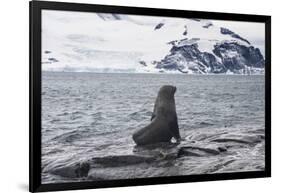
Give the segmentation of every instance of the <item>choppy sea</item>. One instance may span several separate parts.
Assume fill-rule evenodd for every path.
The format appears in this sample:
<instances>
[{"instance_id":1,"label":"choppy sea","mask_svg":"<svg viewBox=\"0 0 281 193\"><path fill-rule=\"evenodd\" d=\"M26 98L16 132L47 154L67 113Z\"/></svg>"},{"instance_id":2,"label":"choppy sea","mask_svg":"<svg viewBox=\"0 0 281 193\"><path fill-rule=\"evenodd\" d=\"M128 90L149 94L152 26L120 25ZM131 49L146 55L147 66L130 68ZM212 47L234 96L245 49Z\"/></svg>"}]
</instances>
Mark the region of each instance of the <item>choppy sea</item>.
<instances>
[{"instance_id":1,"label":"choppy sea","mask_svg":"<svg viewBox=\"0 0 281 193\"><path fill-rule=\"evenodd\" d=\"M63 72L43 72L42 77L42 183L52 183L89 180L93 181L98 180L171 176L197 174L234 172L264 170L264 131L265 123L264 76L226 75L193 75L159 74L77 73ZM178 120L181 135L184 140L180 145L169 144L146 148L136 148L131 136L133 132L149 124L156 96L160 87L167 84L177 86L175 97ZM72 168L70 166L83 162L90 162L90 169L86 177L76 177L70 174L59 175L58 169Z\"/></svg>"}]
</instances>

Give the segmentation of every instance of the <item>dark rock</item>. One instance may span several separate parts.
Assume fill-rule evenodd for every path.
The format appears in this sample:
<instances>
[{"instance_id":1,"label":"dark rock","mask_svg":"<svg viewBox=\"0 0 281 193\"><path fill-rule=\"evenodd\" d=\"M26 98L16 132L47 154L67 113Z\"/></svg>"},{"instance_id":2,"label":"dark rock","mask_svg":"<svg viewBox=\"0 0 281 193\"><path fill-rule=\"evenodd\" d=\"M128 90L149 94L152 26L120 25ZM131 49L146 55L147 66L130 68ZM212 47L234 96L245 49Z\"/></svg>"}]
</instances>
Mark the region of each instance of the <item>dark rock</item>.
<instances>
[{"instance_id":1,"label":"dark rock","mask_svg":"<svg viewBox=\"0 0 281 193\"><path fill-rule=\"evenodd\" d=\"M48 58L49 61L54 62L58 62L60 61L55 58Z\"/></svg>"},{"instance_id":2,"label":"dark rock","mask_svg":"<svg viewBox=\"0 0 281 193\"><path fill-rule=\"evenodd\" d=\"M178 158L184 156L193 156L198 157L203 156L197 153L195 153L186 149L180 149L177 155Z\"/></svg>"},{"instance_id":3,"label":"dark rock","mask_svg":"<svg viewBox=\"0 0 281 193\"><path fill-rule=\"evenodd\" d=\"M225 42L221 44L216 44L213 51L215 55L221 58L225 68L233 72L243 69L246 67L264 68L265 64L264 58L263 57L259 49L252 46L247 47L243 45L241 45L235 42Z\"/></svg>"},{"instance_id":4,"label":"dark rock","mask_svg":"<svg viewBox=\"0 0 281 193\"><path fill-rule=\"evenodd\" d=\"M173 46L171 50L170 49L170 54L168 55L156 65L156 68L168 70L177 70L182 72L186 72L187 68L195 72L200 73L206 73L208 68L210 68L212 73L219 73L226 72L224 65L223 65L217 61L216 57L210 53L205 52L201 52L198 48L198 46L195 42L195 44L189 45L177 46Z\"/></svg>"},{"instance_id":5,"label":"dark rock","mask_svg":"<svg viewBox=\"0 0 281 193\"><path fill-rule=\"evenodd\" d=\"M46 54L50 54L52 52L48 50L45 50L44 53Z\"/></svg>"},{"instance_id":6,"label":"dark rock","mask_svg":"<svg viewBox=\"0 0 281 193\"><path fill-rule=\"evenodd\" d=\"M222 138L218 139L212 140L212 142L224 143L228 142L232 142L246 144L250 144L252 143L246 140L241 139L227 138Z\"/></svg>"},{"instance_id":7,"label":"dark rock","mask_svg":"<svg viewBox=\"0 0 281 193\"><path fill-rule=\"evenodd\" d=\"M164 23L160 23L156 25L154 29L154 30L158 30L159 29L163 26L164 26Z\"/></svg>"},{"instance_id":8,"label":"dark rock","mask_svg":"<svg viewBox=\"0 0 281 193\"><path fill-rule=\"evenodd\" d=\"M139 61L140 64L144 66L148 66L147 65L145 61Z\"/></svg>"},{"instance_id":9,"label":"dark rock","mask_svg":"<svg viewBox=\"0 0 281 193\"><path fill-rule=\"evenodd\" d=\"M202 20L195 18L190 18L190 20L193 20L199 22Z\"/></svg>"},{"instance_id":10,"label":"dark rock","mask_svg":"<svg viewBox=\"0 0 281 193\"><path fill-rule=\"evenodd\" d=\"M183 33L184 37L185 36L188 34L188 30L186 25L184 26L185 30Z\"/></svg>"},{"instance_id":11,"label":"dark rock","mask_svg":"<svg viewBox=\"0 0 281 193\"><path fill-rule=\"evenodd\" d=\"M119 14L115 14L101 13L97 13L98 16L102 19L106 21L109 20L122 20L121 16Z\"/></svg>"},{"instance_id":12,"label":"dark rock","mask_svg":"<svg viewBox=\"0 0 281 193\"><path fill-rule=\"evenodd\" d=\"M179 42L176 40L171 41L166 43L174 46Z\"/></svg>"},{"instance_id":13,"label":"dark rock","mask_svg":"<svg viewBox=\"0 0 281 193\"><path fill-rule=\"evenodd\" d=\"M221 34L226 35L231 35L235 33L230 30L226 28L221 27L220 30Z\"/></svg>"},{"instance_id":14,"label":"dark rock","mask_svg":"<svg viewBox=\"0 0 281 193\"><path fill-rule=\"evenodd\" d=\"M215 44L212 52L201 52L198 47L197 41L200 39L194 38L191 39L185 38L180 40L168 42L172 47L167 55L160 61L155 61L155 67L162 70L175 71L179 71L183 73L189 73L190 71L197 74L201 74L212 73L214 74L225 73L228 71L232 72L236 74L250 74L258 69L263 70L265 66L265 62L264 58L259 49L252 46L248 46L242 45L235 41L224 41L224 42ZM233 32L225 28L221 28L223 34L233 34Z\"/></svg>"},{"instance_id":15,"label":"dark rock","mask_svg":"<svg viewBox=\"0 0 281 193\"><path fill-rule=\"evenodd\" d=\"M178 148L179 150L178 145L181 143L161 142L163 143L158 143L141 146L138 146L136 145L133 150L134 154L140 156L152 157L156 160L155 161L159 160L175 159L177 158Z\"/></svg>"},{"instance_id":16,"label":"dark rock","mask_svg":"<svg viewBox=\"0 0 281 193\"><path fill-rule=\"evenodd\" d=\"M206 24L201 27L206 28L207 28L207 29L212 26L214 25L212 23L208 23Z\"/></svg>"},{"instance_id":17,"label":"dark rock","mask_svg":"<svg viewBox=\"0 0 281 193\"><path fill-rule=\"evenodd\" d=\"M178 152L178 157L187 156L194 156L199 157L203 156L216 155L220 154L220 151L215 149L210 148L206 148L193 146L183 146L185 147L181 147Z\"/></svg>"},{"instance_id":18,"label":"dark rock","mask_svg":"<svg viewBox=\"0 0 281 193\"><path fill-rule=\"evenodd\" d=\"M227 148L225 147L218 147L218 150L221 152L226 152L227 150Z\"/></svg>"},{"instance_id":19,"label":"dark rock","mask_svg":"<svg viewBox=\"0 0 281 193\"><path fill-rule=\"evenodd\" d=\"M155 160L155 157L148 156L134 155L117 155L115 156L109 156L92 158L91 162L93 167L116 167L132 165L143 163L149 163Z\"/></svg>"},{"instance_id":20,"label":"dark rock","mask_svg":"<svg viewBox=\"0 0 281 193\"><path fill-rule=\"evenodd\" d=\"M84 163L76 163L65 166L66 165L59 165L53 168L50 172L51 173L55 175L57 175L68 178L76 178L87 177L88 173L90 169L90 164L86 162L82 162Z\"/></svg>"},{"instance_id":21,"label":"dark rock","mask_svg":"<svg viewBox=\"0 0 281 193\"><path fill-rule=\"evenodd\" d=\"M230 30L226 28L222 28L221 26L220 30L221 34L225 35L229 35L234 38L241 40L249 44L251 43L247 40L243 38L237 34Z\"/></svg>"},{"instance_id":22,"label":"dark rock","mask_svg":"<svg viewBox=\"0 0 281 193\"><path fill-rule=\"evenodd\" d=\"M76 176L80 178L81 177L87 177L90 167L90 164L85 162L82 163L78 165L80 166L75 170L76 174Z\"/></svg>"}]
</instances>

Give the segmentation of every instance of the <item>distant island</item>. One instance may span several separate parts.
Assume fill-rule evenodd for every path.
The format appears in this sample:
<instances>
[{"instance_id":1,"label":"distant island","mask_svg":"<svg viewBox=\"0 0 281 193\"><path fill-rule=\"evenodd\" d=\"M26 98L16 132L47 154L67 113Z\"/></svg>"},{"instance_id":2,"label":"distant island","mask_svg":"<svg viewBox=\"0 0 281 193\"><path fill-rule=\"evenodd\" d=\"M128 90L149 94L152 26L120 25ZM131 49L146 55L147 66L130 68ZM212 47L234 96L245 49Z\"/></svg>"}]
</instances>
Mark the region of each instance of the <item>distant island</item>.
<instances>
[{"instance_id":1,"label":"distant island","mask_svg":"<svg viewBox=\"0 0 281 193\"><path fill-rule=\"evenodd\" d=\"M144 19L140 16L134 16L114 14L92 14L80 20L78 24L74 25L61 19L60 16L54 13L53 17L48 17L47 26L48 22L54 26L53 30L43 30L42 69L46 71L79 72L114 73L167 73L190 74L242 74L246 75L257 74L264 74L265 60L262 52L248 40L237 33L225 27L218 26L208 20L175 18L150 17L150 20ZM57 28L65 26L68 30L61 32L57 32ZM77 25L84 29L89 29L85 33L76 29ZM88 27L90 21L99 27Z\"/></svg>"}]
</instances>

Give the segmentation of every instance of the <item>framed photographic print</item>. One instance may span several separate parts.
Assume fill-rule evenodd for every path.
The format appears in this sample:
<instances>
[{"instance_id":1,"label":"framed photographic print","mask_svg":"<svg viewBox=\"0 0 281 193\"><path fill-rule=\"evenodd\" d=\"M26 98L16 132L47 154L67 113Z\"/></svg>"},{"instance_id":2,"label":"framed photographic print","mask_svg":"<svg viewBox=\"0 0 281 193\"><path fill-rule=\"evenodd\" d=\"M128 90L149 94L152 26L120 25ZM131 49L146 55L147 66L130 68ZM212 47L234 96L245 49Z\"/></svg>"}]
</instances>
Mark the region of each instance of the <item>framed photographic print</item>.
<instances>
[{"instance_id":1,"label":"framed photographic print","mask_svg":"<svg viewBox=\"0 0 281 193\"><path fill-rule=\"evenodd\" d=\"M53 2L30 1L30 192L142 185L266 177L271 176L271 127L270 122L271 98L271 20L270 16L160 9Z\"/></svg>"}]
</instances>

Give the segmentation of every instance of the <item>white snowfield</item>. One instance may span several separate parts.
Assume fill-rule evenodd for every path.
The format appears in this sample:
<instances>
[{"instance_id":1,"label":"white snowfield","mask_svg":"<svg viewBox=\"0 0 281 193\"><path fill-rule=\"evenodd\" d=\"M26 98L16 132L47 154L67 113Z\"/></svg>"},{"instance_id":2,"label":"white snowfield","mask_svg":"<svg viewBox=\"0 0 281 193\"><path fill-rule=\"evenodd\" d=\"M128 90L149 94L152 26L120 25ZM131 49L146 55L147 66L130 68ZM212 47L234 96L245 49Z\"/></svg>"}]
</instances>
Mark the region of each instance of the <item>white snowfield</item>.
<instances>
[{"instance_id":1,"label":"white snowfield","mask_svg":"<svg viewBox=\"0 0 281 193\"><path fill-rule=\"evenodd\" d=\"M160 61L168 54L173 45L177 44L177 41L185 39L181 44L198 44L198 49L202 52L213 53L214 45L219 42L228 41L233 41L243 45L250 46L247 42L234 38L229 35L220 33L223 22L204 20L161 17L107 14L95 13L87 13L63 11L50 11L44 10L42 14L42 70L49 71L102 72L143 72L158 73L160 69L155 68L155 62ZM250 33L246 38L255 47L260 46L255 44L256 37L264 38L264 24L254 23L246 23L251 28L256 28L255 34L252 41ZM230 28L231 22L225 21L226 25L232 31L240 35L239 32L234 31ZM242 34L246 34L247 31L244 27ZM171 73L181 73L178 71L168 71ZM242 26L246 26L244 22L240 22ZM229 52L229 54L235 55L237 53ZM237 26L237 21L233 27ZM259 48L263 53L263 48ZM222 60L217 56L217 60Z\"/></svg>"}]
</instances>

